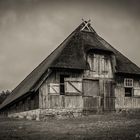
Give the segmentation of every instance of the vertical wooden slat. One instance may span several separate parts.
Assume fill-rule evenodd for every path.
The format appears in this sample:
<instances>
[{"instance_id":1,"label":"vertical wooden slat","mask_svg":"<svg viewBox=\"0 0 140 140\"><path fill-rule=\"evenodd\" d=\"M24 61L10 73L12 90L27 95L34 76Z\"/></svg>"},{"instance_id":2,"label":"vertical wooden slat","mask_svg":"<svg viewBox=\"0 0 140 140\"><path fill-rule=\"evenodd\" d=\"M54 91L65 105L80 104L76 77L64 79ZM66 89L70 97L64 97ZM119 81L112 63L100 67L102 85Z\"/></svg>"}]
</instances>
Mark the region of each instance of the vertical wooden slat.
<instances>
[{"instance_id":1,"label":"vertical wooden slat","mask_svg":"<svg viewBox=\"0 0 140 140\"><path fill-rule=\"evenodd\" d=\"M87 72L89 72L88 77L100 77L113 78L113 74L112 71L113 69L111 63L111 57L109 55L95 54L94 53L94 57L90 57L90 53L88 57L88 62L90 66L91 70L90 68L90 71ZM86 72L85 74L87 74Z\"/></svg>"},{"instance_id":2,"label":"vertical wooden slat","mask_svg":"<svg viewBox=\"0 0 140 140\"><path fill-rule=\"evenodd\" d=\"M111 110L109 111L114 110L115 110L115 102L114 89L112 81L105 81L104 88L104 110L109 110L107 111Z\"/></svg>"},{"instance_id":3,"label":"vertical wooden slat","mask_svg":"<svg viewBox=\"0 0 140 140\"><path fill-rule=\"evenodd\" d=\"M83 84L84 96L98 96L99 94L99 81L97 80L83 80Z\"/></svg>"}]
</instances>

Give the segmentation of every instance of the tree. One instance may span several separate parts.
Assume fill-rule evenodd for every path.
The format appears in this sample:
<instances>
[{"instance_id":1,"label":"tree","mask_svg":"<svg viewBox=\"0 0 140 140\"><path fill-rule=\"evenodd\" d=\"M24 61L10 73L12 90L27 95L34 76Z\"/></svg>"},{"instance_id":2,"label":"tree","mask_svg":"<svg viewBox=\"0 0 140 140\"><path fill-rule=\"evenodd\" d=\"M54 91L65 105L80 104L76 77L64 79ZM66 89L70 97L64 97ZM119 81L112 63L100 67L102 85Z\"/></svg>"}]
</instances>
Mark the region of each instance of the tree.
<instances>
[{"instance_id":1,"label":"tree","mask_svg":"<svg viewBox=\"0 0 140 140\"><path fill-rule=\"evenodd\" d=\"M0 92L0 105L7 97L8 96L9 96L11 92L8 90Z\"/></svg>"}]
</instances>

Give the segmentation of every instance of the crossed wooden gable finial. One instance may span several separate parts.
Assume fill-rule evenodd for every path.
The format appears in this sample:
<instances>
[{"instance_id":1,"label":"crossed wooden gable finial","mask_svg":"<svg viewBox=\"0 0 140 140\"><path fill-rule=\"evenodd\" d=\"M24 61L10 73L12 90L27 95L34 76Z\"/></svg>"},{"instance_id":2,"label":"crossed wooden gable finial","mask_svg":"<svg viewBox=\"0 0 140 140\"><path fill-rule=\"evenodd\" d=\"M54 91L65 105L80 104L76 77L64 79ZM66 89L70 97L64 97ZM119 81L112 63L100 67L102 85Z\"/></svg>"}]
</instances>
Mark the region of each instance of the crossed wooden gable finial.
<instances>
[{"instance_id":1,"label":"crossed wooden gable finial","mask_svg":"<svg viewBox=\"0 0 140 140\"><path fill-rule=\"evenodd\" d=\"M82 20L84 24L83 28L80 30L84 30L86 28L89 30L87 31L92 31L90 27L90 22L91 20L90 19L87 21L83 19Z\"/></svg>"}]
</instances>

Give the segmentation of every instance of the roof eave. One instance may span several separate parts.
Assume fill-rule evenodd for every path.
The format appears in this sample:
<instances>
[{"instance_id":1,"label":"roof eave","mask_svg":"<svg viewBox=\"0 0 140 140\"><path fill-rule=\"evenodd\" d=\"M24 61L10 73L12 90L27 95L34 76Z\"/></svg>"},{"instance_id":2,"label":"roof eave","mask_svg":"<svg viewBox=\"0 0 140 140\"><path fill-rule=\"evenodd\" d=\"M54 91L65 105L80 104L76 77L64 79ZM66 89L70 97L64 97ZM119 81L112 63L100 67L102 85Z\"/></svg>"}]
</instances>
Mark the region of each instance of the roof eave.
<instances>
[{"instance_id":1,"label":"roof eave","mask_svg":"<svg viewBox=\"0 0 140 140\"><path fill-rule=\"evenodd\" d=\"M129 72L117 71L116 70L115 74L122 75L127 75L136 76L140 76L140 73L135 73Z\"/></svg>"}]
</instances>

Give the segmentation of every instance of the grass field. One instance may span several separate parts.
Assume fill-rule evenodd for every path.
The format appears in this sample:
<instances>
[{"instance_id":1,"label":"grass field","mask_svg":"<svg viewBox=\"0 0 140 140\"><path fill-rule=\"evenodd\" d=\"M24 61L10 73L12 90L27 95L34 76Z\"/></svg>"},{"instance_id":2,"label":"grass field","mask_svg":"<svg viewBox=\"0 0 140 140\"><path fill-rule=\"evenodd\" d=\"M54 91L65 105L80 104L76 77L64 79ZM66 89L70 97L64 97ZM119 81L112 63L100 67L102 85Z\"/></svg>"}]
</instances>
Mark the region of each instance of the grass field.
<instances>
[{"instance_id":1,"label":"grass field","mask_svg":"<svg viewBox=\"0 0 140 140\"><path fill-rule=\"evenodd\" d=\"M4 118L0 118L0 140L60 140L58 139L65 140L96 140L140 140L140 116L134 116L136 115L130 116L119 115L113 114L108 114L106 115L93 115L74 119L56 120L49 120L44 122L42 121L35 121L23 120Z\"/></svg>"}]
</instances>

